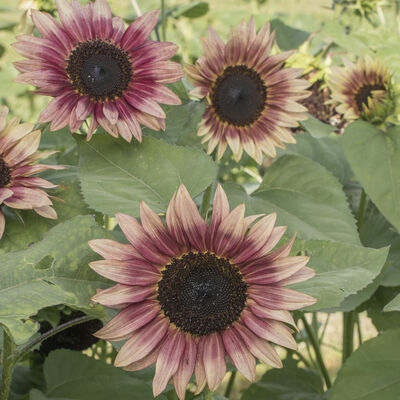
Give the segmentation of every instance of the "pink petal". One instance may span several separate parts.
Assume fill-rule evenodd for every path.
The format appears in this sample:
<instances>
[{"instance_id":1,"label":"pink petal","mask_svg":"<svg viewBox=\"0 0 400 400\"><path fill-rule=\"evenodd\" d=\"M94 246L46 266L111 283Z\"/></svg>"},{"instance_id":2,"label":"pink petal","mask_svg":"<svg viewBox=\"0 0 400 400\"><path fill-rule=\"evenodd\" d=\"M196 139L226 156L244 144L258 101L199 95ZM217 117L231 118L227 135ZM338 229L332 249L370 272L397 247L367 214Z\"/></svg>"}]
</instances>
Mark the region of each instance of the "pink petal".
<instances>
[{"instance_id":1,"label":"pink petal","mask_svg":"<svg viewBox=\"0 0 400 400\"><path fill-rule=\"evenodd\" d=\"M80 15L84 13L83 6L77 6L77 2L73 0L71 3L64 0L56 0L56 3L59 14L60 19L63 25L66 29L69 36L73 39L74 43L83 42L88 39L86 35L85 26L82 22L82 16Z\"/></svg>"},{"instance_id":2,"label":"pink petal","mask_svg":"<svg viewBox=\"0 0 400 400\"><path fill-rule=\"evenodd\" d=\"M138 82L134 82L129 86L133 93L137 93L143 98L151 98L153 101L165 104L176 105L182 104L180 98L168 88L160 84L155 82L149 83Z\"/></svg>"},{"instance_id":3,"label":"pink petal","mask_svg":"<svg viewBox=\"0 0 400 400\"><path fill-rule=\"evenodd\" d=\"M218 228L221 223L229 214L229 203L226 195L221 185L218 182L213 202L213 207L212 216L209 228L209 234L211 242L213 241L215 233L218 229Z\"/></svg>"},{"instance_id":4,"label":"pink petal","mask_svg":"<svg viewBox=\"0 0 400 400\"><path fill-rule=\"evenodd\" d=\"M295 310L314 304L317 300L310 296L287 288L270 286L251 285L248 289L248 295L261 305L271 309Z\"/></svg>"},{"instance_id":5,"label":"pink petal","mask_svg":"<svg viewBox=\"0 0 400 400\"><path fill-rule=\"evenodd\" d=\"M166 228L158 215L145 203L142 200L140 203L140 216L143 227L146 232L155 245L159 248L159 250L170 257L174 257L179 256L181 252L175 241L173 239Z\"/></svg>"},{"instance_id":6,"label":"pink petal","mask_svg":"<svg viewBox=\"0 0 400 400\"><path fill-rule=\"evenodd\" d=\"M43 206L39 207L34 207L33 210L38 214L43 217L51 219L57 219L57 214L55 210L50 206Z\"/></svg>"},{"instance_id":7,"label":"pink petal","mask_svg":"<svg viewBox=\"0 0 400 400\"><path fill-rule=\"evenodd\" d=\"M243 325L237 321L233 328L239 335L249 350L255 357L259 359L263 362L273 367L278 368L282 368L282 364L281 360L279 356L271 345L267 341L262 339L255 335L247 328Z\"/></svg>"},{"instance_id":8,"label":"pink petal","mask_svg":"<svg viewBox=\"0 0 400 400\"><path fill-rule=\"evenodd\" d=\"M5 228L5 220L4 215L0 207L0 239L2 238Z\"/></svg>"},{"instance_id":9,"label":"pink petal","mask_svg":"<svg viewBox=\"0 0 400 400\"><path fill-rule=\"evenodd\" d=\"M159 306L156 301L144 301L144 302L133 304L125 308L121 311L109 322L105 326L95 333L96 337L106 340L120 340L128 335L130 335L135 331L150 323L160 311Z\"/></svg>"},{"instance_id":10,"label":"pink petal","mask_svg":"<svg viewBox=\"0 0 400 400\"><path fill-rule=\"evenodd\" d=\"M135 72L141 80L145 79L149 80L153 80L159 83L171 83L179 80L184 76L181 65L175 62L170 61L166 61L158 62L149 63L135 70Z\"/></svg>"},{"instance_id":11,"label":"pink petal","mask_svg":"<svg viewBox=\"0 0 400 400\"><path fill-rule=\"evenodd\" d=\"M5 188L0 188L0 206L4 200L12 196L13 195L13 191L9 189Z\"/></svg>"},{"instance_id":12,"label":"pink petal","mask_svg":"<svg viewBox=\"0 0 400 400\"><path fill-rule=\"evenodd\" d=\"M120 118L122 118L127 124L131 134L141 143L142 138L142 134L141 129L134 110L124 99L119 99L116 103L117 108L119 112Z\"/></svg>"},{"instance_id":13,"label":"pink petal","mask_svg":"<svg viewBox=\"0 0 400 400\"><path fill-rule=\"evenodd\" d=\"M114 365L118 367L125 367L146 357L164 338L168 328L169 324L168 320L164 317L156 317L153 321L134 333L133 337L124 344L120 350L115 360Z\"/></svg>"},{"instance_id":14,"label":"pink petal","mask_svg":"<svg viewBox=\"0 0 400 400\"><path fill-rule=\"evenodd\" d=\"M254 357L251 354L247 349L244 343L241 338L237 335L233 329L228 329L222 332L222 337L226 351L233 363L239 371L244 377L250 381L255 381L255 369L256 365Z\"/></svg>"},{"instance_id":15,"label":"pink petal","mask_svg":"<svg viewBox=\"0 0 400 400\"><path fill-rule=\"evenodd\" d=\"M103 106L103 112L105 117L109 120L112 125L114 125L117 123L118 119L118 111L116 107L113 102L105 102ZM98 3L99 0L97 0Z\"/></svg>"},{"instance_id":16,"label":"pink petal","mask_svg":"<svg viewBox=\"0 0 400 400\"><path fill-rule=\"evenodd\" d=\"M24 137L15 145L8 151L3 155L3 158L7 163L10 167L13 167L20 162L24 160L35 152L38 148L40 142L40 138L41 134L40 131L33 131Z\"/></svg>"},{"instance_id":17,"label":"pink petal","mask_svg":"<svg viewBox=\"0 0 400 400\"><path fill-rule=\"evenodd\" d=\"M156 286L136 286L128 285L118 284L109 288L98 291L98 293L92 297L92 301L99 303L106 306L113 306L126 303L135 303L144 301L147 297L151 295L156 293Z\"/></svg>"},{"instance_id":18,"label":"pink petal","mask_svg":"<svg viewBox=\"0 0 400 400\"><path fill-rule=\"evenodd\" d=\"M31 209L44 206L52 205L52 203L47 194L47 193L39 189L28 188L24 187L12 187L13 195L3 201L5 205L13 208L22 209Z\"/></svg>"},{"instance_id":19,"label":"pink petal","mask_svg":"<svg viewBox=\"0 0 400 400\"><path fill-rule=\"evenodd\" d=\"M112 20L112 16L110 8L108 4L105 0L96 0L93 5L93 13L92 17L93 25L94 32L96 37L103 39L109 39L113 32Z\"/></svg>"},{"instance_id":20,"label":"pink petal","mask_svg":"<svg viewBox=\"0 0 400 400\"><path fill-rule=\"evenodd\" d=\"M168 42L161 42L147 41L141 46L131 51L131 56L133 68L134 69L140 66L150 63L169 60L177 51L178 47L176 44Z\"/></svg>"},{"instance_id":21,"label":"pink petal","mask_svg":"<svg viewBox=\"0 0 400 400\"><path fill-rule=\"evenodd\" d=\"M185 349L180 362L178 369L174 375L173 380L176 392L180 400L184 400L187 386L194 371L197 354L197 346L194 338L189 334L185 334Z\"/></svg>"},{"instance_id":22,"label":"pink petal","mask_svg":"<svg viewBox=\"0 0 400 400\"><path fill-rule=\"evenodd\" d=\"M34 176L36 177L17 177L13 178L13 186L38 187L48 189L52 188L56 188L57 186L46 180L42 178L38 177Z\"/></svg>"},{"instance_id":23,"label":"pink petal","mask_svg":"<svg viewBox=\"0 0 400 400\"><path fill-rule=\"evenodd\" d=\"M220 333L212 333L204 338L203 357L203 361L208 385L211 391L215 391L220 384L226 372L225 351L224 345Z\"/></svg>"},{"instance_id":24,"label":"pink petal","mask_svg":"<svg viewBox=\"0 0 400 400\"><path fill-rule=\"evenodd\" d=\"M203 391L204 388L207 383L206 375L205 370L203 359L203 347L204 339L200 337L197 347L197 356L195 368L196 388L196 390L195 395L196 395Z\"/></svg>"},{"instance_id":25,"label":"pink petal","mask_svg":"<svg viewBox=\"0 0 400 400\"><path fill-rule=\"evenodd\" d=\"M174 328L170 328L168 335L163 343L158 356L156 364L155 375L153 381L153 394L155 398L164 390L170 379L178 369L185 347L185 335L181 330Z\"/></svg>"},{"instance_id":26,"label":"pink petal","mask_svg":"<svg viewBox=\"0 0 400 400\"><path fill-rule=\"evenodd\" d=\"M290 285L296 283L305 281L312 278L316 273L316 271L310 268L306 267L304 267L289 277L278 282L279 286L283 286Z\"/></svg>"},{"instance_id":27,"label":"pink petal","mask_svg":"<svg viewBox=\"0 0 400 400\"><path fill-rule=\"evenodd\" d=\"M187 238L185 234L184 228L181 222L177 212L176 198L176 194L175 192L167 208L166 215L166 221L168 229L170 233L177 243L181 244L185 248L189 248L189 243Z\"/></svg>"},{"instance_id":28,"label":"pink petal","mask_svg":"<svg viewBox=\"0 0 400 400\"><path fill-rule=\"evenodd\" d=\"M151 265L145 262L140 262L136 260L123 261L111 260L100 260L98 261L94 261L89 264L91 268L99 274L116 282L131 285L147 286L148 285L154 284L161 278L160 273L155 270Z\"/></svg>"},{"instance_id":29,"label":"pink petal","mask_svg":"<svg viewBox=\"0 0 400 400\"><path fill-rule=\"evenodd\" d=\"M124 34L121 40L121 47L127 51L129 51L139 46L146 40L157 23L159 12L158 10L154 10L148 12L144 14L140 17L135 20L127 29Z\"/></svg>"},{"instance_id":30,"label":"pink petal","mask_svg":"<svg viewBox=\"0 0 400 400\"><path fill-rule=\"evenodd\" d=\"M258 336L264 339L294 350L297 350L297 346L296 342L293 337L289 328L281 322L274 320L263 320L255 316L252 312L248 310L244 310L241 315L241 317L246 326Z\"/></svg>"},{"instance_id":31,"label":"pink petal","mask_svg":"<svg viewBox=\"0 0 400 400\"><path fill-rule=\"evenodd\" d=\"M176 199L176 209L180 218L181 223L191 245L196 249L200 251L205 251L205 235L207 230L207 226L205 222L201 217L195 204L185 186L181 184L177 192Z\"/></svg>"},{"instance_id":32,"label":"pink petal","mask_svg":"<svg viewBox=\"0 0 400 400\"><path fill-rule=\"evenodd\" d=\"M124 97L129 104L136 109L154 116L161 118L166 118L165 112L162 109L155 101L150 98L143 96L139 91L135 92L132 90L128 90L124 95Z\"/></svg>"},{"instance_id":33,"label":"pink petal","mask_svg":"<svg viewBox=\"0 0 400 400\"><path fill-rule=\"evenodd\" d=\"M119 44L124 33L125 29L125 24L122 18L121 18L117 16L112 18L113 33L111 37L111 39L115 44Z\"/></svg>"},{"instance_id":34,"label":"pink petal","mask_svg":"<svg viewBox=\"0 0 400 400\"><path fill-rule=\"evenodd\" d=\"M161 346L159 345L154 349L146 356L141 359L141 360L134 362L123 368L124 370L129 371L136 371L141 370L148 367L156 362Z\"/></svg>"},{"instance_id":35,"label":"pink petal","mask_svg":"<svg viewBox=\"0 0 400 400\"><path fill-rule=\"evenodd\" d=\"M153 244L152 241L145 231L140 223L135 218L125 214L117 213L116 218L122 230L127 238L141 255L150 261L157 264L162 265L168 264L169 258L161 253Z\"/></svg>"},{"instance_id":36,"label":"pink petal","mask_svg":"<svg viewBox=\"0 0 400 400\"><path fill-rule=\"evenodd\" d=\"M113 259L118 260L143 259L137 251L129 244L124 244L108 239L96 239L88 242L88 243L92 250L99 254L104 258L109 260Z\"/></svg>"}]
</instances>

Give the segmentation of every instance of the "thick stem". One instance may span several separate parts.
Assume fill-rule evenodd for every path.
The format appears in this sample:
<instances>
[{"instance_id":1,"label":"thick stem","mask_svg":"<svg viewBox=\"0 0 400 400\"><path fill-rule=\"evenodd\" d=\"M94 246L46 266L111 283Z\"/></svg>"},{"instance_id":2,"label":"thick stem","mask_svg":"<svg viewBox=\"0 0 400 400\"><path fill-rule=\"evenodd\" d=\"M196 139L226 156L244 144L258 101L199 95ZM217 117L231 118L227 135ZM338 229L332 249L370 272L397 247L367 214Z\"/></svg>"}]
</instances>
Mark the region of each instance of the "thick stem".
<instances>
[{"instance_id":1,"label":"thick stem","mask_svg":"<svg viewBox=\"0 0 400 400\"><path fill-rule=\"evenodd\" d=\"M11 339L8 335L4 329L3 334L3 348L2 367L2 371L0 387L0 400L8 400L13 370L17 360L13 355L13 350L15 346Z\"/></svg>"},{"instance_id":2,"label":"thick stem","mask_svg":"<svg viewBox=\"0 0 400 400\"><path fill-rule=\"evenodd\" d=\"M331 382L330 377L324 362L322 356L318 339L316 335L308 323L304 315L302 315L301 318L302 321L307 334L315 353L317 363L320 369L325 381L326 385L328 389L331 387Z\"/></svg>"},{"instance_id":3,"label":"thick stem","mask_svg":"<svg viewBox=\"0 0 400 400\"><path fill-rule=\"evenodd\" d=\"M166 15L165 4L165 0L161 0L161 16L162 34L162 40L165 41L166 41Z\"/></svg>"},{"instance_id":4,"label":"thick stem","mask_svg":"<svg viewBox=\"0 0 400 400\"><path fill-rule=\"evenodd\" d=\"M229 397L231 393L234 383L237 372L238 371L232 371L231 374L230 378L227 385L224 396L229 399Z\"/></svg>"},{"instance_id":5,"label":"thick stem","mask_svg":"<svg viewBox=\"0 0 400 400\"><path fill-rule=\"evenodd\" d=\"M203 195L202 203L200 209L200 215L205 219L206 219L209 208L210 201L211 197L212 184L206 188L206 189Z\"/></svg>"},{"instance_id":6,"label":"thick stem","mask_svg":"<svg viewBox=\"0 0 400 400\"><path fill-rule=\"evenodd\" d=\"M351 311L349 312L343 312L343 335L342 358L342 362L343 364L353 351L354 335L355 311Z\"/></svg>"},{"instance_id":7,"label":"thick stem","mask_svg":"<svg viewBox=\"0 0 400 400\"><path fill-rule=\"evenodd\" d=\"M362 189L359 206L357 218L357 226L359 231L360 229L364 218L366 202L366 194L364 190L365 189Z\"/></svg>"}]
</instances>

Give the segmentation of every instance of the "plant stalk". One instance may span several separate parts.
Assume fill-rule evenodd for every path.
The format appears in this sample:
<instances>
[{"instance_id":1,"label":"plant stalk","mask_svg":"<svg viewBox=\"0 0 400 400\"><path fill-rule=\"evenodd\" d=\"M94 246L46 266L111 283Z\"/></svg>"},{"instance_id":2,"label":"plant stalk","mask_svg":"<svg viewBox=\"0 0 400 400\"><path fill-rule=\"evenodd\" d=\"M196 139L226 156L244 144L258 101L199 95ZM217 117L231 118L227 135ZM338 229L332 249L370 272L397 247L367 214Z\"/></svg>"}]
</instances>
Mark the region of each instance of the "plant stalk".
<instances>
[{"instance_id":1,"label":"plant stalk","mask_svg":"<svg viewBox=\"0 0 400 400\"><path fill-rule=\"evenodd\" d=\"M229 397L232 391L235 379L237 372L238 371L232 371L231 374L230 378L227 385L224 396L229 399Z\"/></svg>"},{"instance_id":2,"label":"plant stalk","mask_svg":"<svg viewBox=\"0 0 400 400\"><path fill-rule=\"evenodd\" d=\"M326 385L328 389L331 387L331 382L330 377L321 354L320 348L319 341L314 332L308 323L304 315L304 314L300 317L302 321L307 334L315 353L317 363L320 369L325 381Z\"/></svg>"},{"instance_id":3,"label":"plant stalk","mask_svg":"<svg viewBox=\"0 0 400 400\"><path fill-rule=\"evenodd\" d=\"M212 184L210 184L206 189L203 195L203 197L200 209L200 215L205 219L206 219L209 208L211 196Z\"/></svg>"},{"instance_id":4,"label":"plant stalk","mask_svg":"<svg viewBox=\"0 0 400 400\"><path fill-rule=\"evenodd\" d=\"M17 361L17 359L13 356L13 352L15 345L5 330L3 330L3 348L2 367L2 371L0 387L0 400L8 400L12 378L13 369Z\"/></svg>"},{"instance_id":5,"label":"plant stalk","mask_svg":"<svg viewBox=\"0 0 400 400\"><path fill-rule=\"evenodd\" d=\"M161 16L162 34L162 41L166 41L166 15L165 4L165 0L161 0Z\"/></svg>"},{"instance_id":6,"label":"plant stalk","mask_svg":"<svg viewBox=\"0 0 400 400\"><path fill-rule=\"evenodd\" d=\"M349 312L343 312L343 335L342 358L342 365L353 351L354 339L354 332L355 314L354 310Z\"/></svg>"},{"instance_id":7,"label":"plant stalk","mask_svg":"<svg viewBox=\"0 0 400 400\"><path fill-rule=\"evenodd\" d=\"M359 206L357 218L357 226L359 231L364 218L365 213L366 199L366 194L364 190L365 189L362 189Z\"/></svg>"}]
</instances>

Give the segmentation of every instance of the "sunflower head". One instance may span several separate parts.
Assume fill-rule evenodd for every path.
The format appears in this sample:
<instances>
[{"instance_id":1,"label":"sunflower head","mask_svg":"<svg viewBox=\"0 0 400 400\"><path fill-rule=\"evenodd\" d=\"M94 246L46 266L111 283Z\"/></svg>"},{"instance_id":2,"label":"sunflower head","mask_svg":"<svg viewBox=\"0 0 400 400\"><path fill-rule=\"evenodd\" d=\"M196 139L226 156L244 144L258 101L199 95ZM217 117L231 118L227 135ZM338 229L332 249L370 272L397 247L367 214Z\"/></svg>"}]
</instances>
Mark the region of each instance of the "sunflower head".
<instances>
[{"instance_id":1,"label":"sunflower head","mask_svg":"<svg viewBox=\"0 0 400 400\"><path fill-rule=\"evenodd\" d=\"M332 99L339 104L336 109L339 113L343 114L345 119L352 120L361 118L370 122L378 124L385 122L395 111L396 107L396 97L391 75L387 67L378 59L373 59L370 56L360 57L356 64L352 63L348 60L344 60L345 68L333 67L329 82L332 92Z\"/></svg>"},{"instance_id":2,"label":"sunflower head","mask_svg":"<svg viewBox=\"0 0 400 400\"><path fill-rule=\"evenodd\" d=\"M15 209L32 209L42 216L47 218L56 219L57 215L48 194L43 189L55 188L56 186L44 179L31 175L50 169L63 169L63 166L39 164L35 162L42 158L50 155L54 153L53 151L37 153L41 133L37 130L33 130L33 124L27 123L20 124L18 118L13 118L7 121L8 109L6 106L0 106L0 240L4 231L5 221L1 208L2 204Z\"/></svg>"},{"instance_id":3,"label":"sunflower head","mask_svg":"<svg viewBox=\"0 0 400 400\"><path fill-rule=\"evenodd\" d=\"M183 400L189 380L195 374L198 393L207 384L213 392L226 374L226 356L250 382L255 379L256 358L274 367L282 367L282 362L270 342L294 349L296 345L290 326L297 328L289 311L313 304L315 299L307 295L284 287L289 284L306 280L314 276L314 271L306 266L309 257L289 255L294 238L274 251L287 227L275 226L276 214L245 217L243 203L230 212L228 200L222 187L218 186L214 197L212 218L208 225L201 216L187 189L182 185L174 195L167 209L165 223L142 201L140 209L140 222L133 217L123 214L116 214L117 221L130 243L124 244L105 239L91 240L88 245L105 259L90 263L92 270L118 283L112 287L98 292L93 298L95 302L121 310L119 314L95 334L106 341L128 339L116 357L115 365L131 371L138 370L156 363L153 385L154 396L160 394L172 377L179 398Z\"/></svg>"},{"instance_id":4,"label":"sunflower head","mask_svg":"<svg viewBox=\"0 0 400 400\"><path fill-rule=\"evenodd\" d=\"M297 102L310 94L305 89L309 86L309 82L296 78L302 73L301 69L285 68L285 61L292 53L286 52L270 56L270 51L274 41L275 34L270 32L270 24L265 24L257 34L253 17L248 23L242 22L236 29L232 29L226 45L210 27L209 38L202 39L205 56L201 56L194 65L185 65L187 77L195 87L190 94L206 100L206 110L198 130L198 135L203 137L203 142L208 142L208 153L212 153L218 144L217 158L221 158L229 144L235 159L239 161L244 150L260 164L264 154L274 157L276 153L276 147L284 147L284 143L295 143L289 128L298 126L298 121L306 118L304 112L306 108Z\"/></svg>"}]
</instances>

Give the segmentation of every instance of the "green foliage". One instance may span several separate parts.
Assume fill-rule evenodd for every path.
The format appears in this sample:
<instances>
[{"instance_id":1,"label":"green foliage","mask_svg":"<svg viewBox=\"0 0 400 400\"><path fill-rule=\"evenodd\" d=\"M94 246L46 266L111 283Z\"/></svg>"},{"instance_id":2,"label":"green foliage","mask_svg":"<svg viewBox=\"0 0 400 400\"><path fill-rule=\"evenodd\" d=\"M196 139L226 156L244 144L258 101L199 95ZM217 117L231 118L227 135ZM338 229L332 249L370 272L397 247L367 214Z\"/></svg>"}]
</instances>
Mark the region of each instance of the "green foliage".
<instances>
[{"instance_id":1,"label":"green foliage","mask_svg":"<svg viewBox=\"0 0 400 400\"><path fill-rule=\"evenodd\" d=\"M204 16L209 10L209 4L206 2L196 2L192 3L176 7L174 11L173 12L173 16L176 18L183 16L189 18L198 18Z\"/></svg>"},{"instance_id":2,"label":"green foliage","mask_svg":"<svg viewBox=\"0 0 400 400\"><path fill-rule=\"evenodd\" d=\"M139 201L144 201L157 212L165 212L172 195L182 182L194 197L207 187L216 178L216 164L200 150L174 146L152 138L144 138L142 144L136 143L128 144L123 139L117 140L107 135L97 135L89 143L79 138L80 158L79 174L84 197L90 207L105 214L112 215L119 211L135 216L139 215Z\"/></svg>"},{"instance_id":3,"label":"green foliage","mask_svg":"<svg viewBox=\"0 0 400 400\"><path fill-rule=\"evenodd\" d=\"M276 31L276 40L278 45L281 50L289 50L297 48L305 41L307 40L310 34L307 32L291 27L287 25L279 19L274 19L270 21L271 29Z\"/></svg>"},{"instance_id":4,"label":"green foliage","mask_svg":"<svg viewBox=\"0 0 400 400\"><path fill-rule=\"evenodd\" d=\"M313 370L305 368L299 368L296 361L292 359L285 359L283 369L273 369L266 372L258 382L253 384L243 392L242 400L262 400L266 399L271 400L321 400L326 399L323 388L323 384L320 375Z\"/></svg>"},{"instance_id":5,"label":"green foliage","mask_svg":"<svg viewBox=\"0 0 400 400\"><path fill-rule=\"evenodd\" d=\"M78 308L95 315L102 315L101 309L93 308L89 302L90 296L94 294L97 288L106 287L107 281L94 272L88 267L88 263L98 257L88 246L86 241L96 238L106 237L106 232L98 226L90 216L78 216L68 221L57 225L46 234L43 240L30 246L25 250L0 255L0 263L2 267L0 271L0 324L4 325L16 344L23 344L37 331L38 327L36 323L28 319L42 308L62 303ZM46 257L51 263L41 263Z\"/></svg>"},{"instance_id":6,"label":"green foliage","mask_svg":"<svg viewBox=\"0 0 400 400\"><path fill-rule=\"evenodd\" d=\"M381 335L362 344L349 358L339 372L336 380L328 396L328 400L352 400L356 399L371 400L391 400L395 399L400 391L400 382L399 378L400 362L400 348L398 344L400 340L400 329L386 331Z\"/></svg>"},{"instance_id":7,"label":"green foliage","mask_svg":"<svg viewBox=\"0 0 400 400\"><path fill-rule=\"evenodd\" d=\"M67 350L56 350L49 355L44 364L44 374L46 382L46 389L44 393L37 390L31 390L30 400L109 400L111 397L119 400L140 400L153 398L151 388L146 382L138 378L135 378L135 374L129 374L121 369L114 368L102 362L86 356L80 353ZM156 399L166 400L165 395L161 395Z\"/></svg>"},{"instance_id":8,"label":"green foliage","mask_svg":"<svg viewBox=\"0 0 400 400\"><path fill-rule=\"evenodd\" d=\"M363 121L359 121L351 124L346 128L343 139L343 143L346 156L356 176L373 202L387 219L399 232L400 228L400 127L394 127L385 132Z\"/></svg>"},{"instance_id":9,"label":"green foliage","mask_svg":"<svg viewBox=\"0 0 400 400\"><path fill-rule=\"evenodd\" d=\"M322 240L331 240L356 245L360 245L354 219L349 210L345 196L339 183L332 174L319 164L307 158L293 155L287 155L278 159L267 171L259 188L249 196L239 185L227 183L225 186L231 206L235 206L241 203L246 203L246 211L248 215L264 213L278 212L278 224L288 225L288 233L292 234L297 231L299 238L309 240L313 239Z\"/></svg>"}]
</instances>

